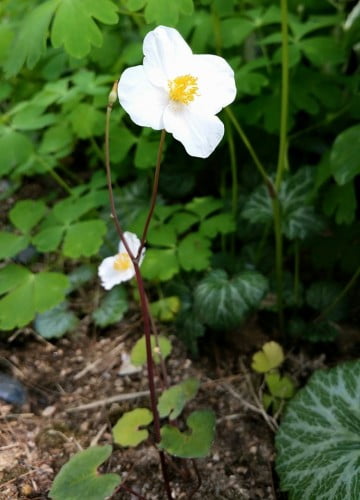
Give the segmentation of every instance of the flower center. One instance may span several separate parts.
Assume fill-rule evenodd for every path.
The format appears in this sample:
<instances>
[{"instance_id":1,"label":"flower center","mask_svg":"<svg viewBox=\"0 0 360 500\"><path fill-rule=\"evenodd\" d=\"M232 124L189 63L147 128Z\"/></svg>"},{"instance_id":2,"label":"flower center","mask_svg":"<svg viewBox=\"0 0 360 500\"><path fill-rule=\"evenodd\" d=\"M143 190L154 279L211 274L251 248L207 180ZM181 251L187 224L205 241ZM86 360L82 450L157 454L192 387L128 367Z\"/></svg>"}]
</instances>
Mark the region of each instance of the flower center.
<instances>
[{"instance_id":1,"label":"flower center","mask_svg":"<svg viewBox=\"0 0 360 500\"><path fill-rule=\"evenodd\" d=\"M117 271L124 271L130 268L132 264L131 260L127 252L118 253L113 264L113 268Z\"/></svg>"},{"instance_id":2,"label":"flower center","mask_svg":"<svg viewBox=\"0 0 360 500\"><path fill-rule=\"evenodd\" d=\"M179 76L172 80L168 80L169 93L170 99L176 102L187 104L194 100L195 96L199 95L198 92L198 78L188 74L187 75Z\"/></svg>"}]
</instances>

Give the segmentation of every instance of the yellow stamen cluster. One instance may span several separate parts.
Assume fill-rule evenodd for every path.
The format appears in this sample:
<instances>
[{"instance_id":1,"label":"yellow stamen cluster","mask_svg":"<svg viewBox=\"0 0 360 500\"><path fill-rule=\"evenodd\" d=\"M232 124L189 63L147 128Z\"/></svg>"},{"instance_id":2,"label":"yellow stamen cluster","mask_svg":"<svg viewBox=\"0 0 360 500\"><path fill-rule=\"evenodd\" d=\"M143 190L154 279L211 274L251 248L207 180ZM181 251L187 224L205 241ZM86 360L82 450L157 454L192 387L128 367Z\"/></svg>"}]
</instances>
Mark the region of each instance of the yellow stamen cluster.
<instances>
[{"instance_id":1,"label":"yellow stamen cluster","mask_svg":"<svg viewBox=\"0 0 360 500\"><path fill-rule=\"evenodd\" d=\"M117 271L124 271L130 268L132 264L129 256L127 252L118 253L113 264L113 268Z\"/></svg>"},{"instance_id":2,"label":"yellow stamen cluster","mask_svg":"<svg viewBox=\"0 0 360 500\"><path fill-rule=\"evenodd\" d=\"M168 80L169 93L170 99L176 102L184 104L188 104L194 100L195 96L199 95L198 92L198 78L188 74L187 75L179 76L172 80Z\"/></svg>"}]
</instances>

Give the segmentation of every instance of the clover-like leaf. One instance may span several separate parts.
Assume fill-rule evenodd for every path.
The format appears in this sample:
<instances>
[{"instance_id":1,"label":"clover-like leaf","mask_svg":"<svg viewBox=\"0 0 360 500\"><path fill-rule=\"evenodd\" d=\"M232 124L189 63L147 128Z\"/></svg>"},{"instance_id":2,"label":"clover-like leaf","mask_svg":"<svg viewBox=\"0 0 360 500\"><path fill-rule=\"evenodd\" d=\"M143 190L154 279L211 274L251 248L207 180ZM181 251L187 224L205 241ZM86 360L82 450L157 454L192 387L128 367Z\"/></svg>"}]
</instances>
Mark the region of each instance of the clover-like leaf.
<instances>
[{"instance_id":1,"label":"clover-like leaf","mask_svg":"<svg viewBox=\"0 0 360 500\"><path fill-rule=\"evenodd\" d=\"M284 353L282 347L276 341L271 341L264 344L261 350L257 352L253 355L252 362L252 369L259 373L265 373L275 368L278 368L283 362L285 358Z\"/></svg>"},{"instance_id":2,"label":"clover-like leaf","mask_svg":"<svg viewBox=\"0 0 360 500\"><path fill-rule=\"evenodd\" d=\"M286 375L282 376L277 372L273 372L265 374L265 381L267 385L272 396L282 399L288 399L292 398L295 392L295 385L293 381L290 377Z\"/></svg>"},{"instance_id":3,"label":"clover-like leaf","mask_svg":"<svg viewBox=\"0 0 360 500\"><path fill-rule=\"evenodd\" d=\"M176 25L179 19L180 12L184 14L189 15L193 12L193 0L178 0L175 2L170 2L167 0L147 0L147 5L145 9L145 18L148 23L153 23L169 25Z\"/></svg>"},{"instance_id":4,"label":"clover-like leaf","mask_svg":"<svg viewBox=\"0 0 360 500\"><path fill-rule=\"evenodd\" d=\"M176 296L172 296L170 297L166 297L150 304L150 310L152 315L157 318L161 321L173 321L177 313L179 312L181 305L180 299Z\"/></svg>"},{"instance_id":5,"label":"clover-like leaf","mask_svg":"<svg viewBox=\"0 0 360 500\"><path fill-rule=\"evenodd\" d=\"M49 495L52 500L104 500L110 496L121 481L121 477L117 474L98 474L97 469L111 454L113 448L109 445L104 446L95 446L79 452L74 455L61 469L55 478L51 489Z\"/></svg>"},{"instance_id":6,"label":"clover-like leaf","mask_svg":"<svg viewBox=\"0 0 360 500\"><path fill-rule=\"evenodd\" d=\"M280 486L283 491L288 491L290 500L314 499L318 500L341 499L360 499L359 467L360 447L360 360L341 364L327 371L316 371L307 384L287 405L283 419L276 437L276 447L277 451L276 468L280 478Z\"/></svg>"},{"instance_id":7,"label":"clover-like leaf","mask_svg":"<svg viewBox=\"0 0 360 500\"><path fill-rule=\"evenodd\" d=\"M0 299L0 329L9 330L15 327L22 327L34 319L36 313L43 312L55 306L63 300L69 284L68 279L65 275L59 273L49 272L43 272L35 274L20 266L10 265L0 271L0 283L1 281L0 293L9 293Z\"/></svg>"},{"instance_id":8,"label":"clover-like leaf","mask_svg":"<svg viewBox=\"0 0 360 500\"><path fill-rule=\"evenodd\" d=\"M114 324L120 321L129 307L125 288L121 286L117 286L105 294L98 308L92 313L92 317L97 325L101 327L105 327L111 324Z\"/></svg>"},{"instance_id":9,"label":"clover-like leaf","mask_svg":"<svg viewBox=\"0 0 360 500\"><path fill-rule=\"evenodd\" d=\"M162 358L165 359L171 352L172 347L170 341L166 337L159 335L158 338L159 347L157 347L155 337L151 335L151 341L152 353L153 359L156 364L160 363L159 348ZM146 348L145 335L137 341L132 349L131 354L131 360L132 364L136 366L140 366L145 364L147 360L146 353Z\"/></svg>"},{"instance_id":10,"label":"clover-like leaf","mask_svg":"<svg viewBox=\"0 0 360 500\"><path fill-rule=\"evenodd\" d=\"M153 421L153 416L150 410L146 408L138 408L125 413L117 422L112 431L113 432L114 442L123 446L129 446L134 447L136 446L148 438L149 433L147 429L141 429L141 427L149 425Z\"/></svg>"},{"instance_id":11,"label":"clover-like leaf","mask_svg":"<svg viewBox=\"0 0 360 500\"><path fill-rule=\"evenodd\" d=\"M18 235L10 232L0 231L0 259L5 259L10 258L16 255L27 247L29 243L29 239L28 236L22 235Z\"/></svg>"},{"instance_id":12,"label":"clover-like leaf","mask_svg":"<svg viewBox=\"0 0 360 500\"><path fill-rule=\"evenodd\" d=\"M336 139L331 150L330 161L332 172L336 181L340 185L344 185L360 173L360 143L359 139L360 129L360 125L358 124L347 129L340 133Z\"/></svg>"},{"instance_id":13,"label":"clover-like leaf","mask_svg":"<svg viewBox=\"0 0 360 500\"><path fill-rule=\"evenodd\" d=\"M238 325L244 319L246 314L253 308L258 307L268 287L267 279L259 273L254 271L244 271L230 280L224 270L215 270L208 274L197 286L195 290L195 309L200 319L211 327L216 329L227 328L232 328Z\"/></svg>"},{"instance_id":14,"label":"clover-like leaf","mask_svg":"<svg viewBox=\"0 0 360 500\"><path fill-rule=\"evenodd\" d=\"M0 169L0 176L2 177L7 174L27 160L31 155L33 151L33 144L27 136L19 132L9 129L1 130L0 145L0 154L1 158Z\"/></svg>"},{"instance_id":15,"label":"clover-like leaf","mask_svg":"<svg viewBox=\"0 0 360 500\"><path fill-rule=\"evenodd\" d=\"M214 439L215 431L215 425L216 421L214 412L207 410L199 410L190 414L186 422L190 431L181 432L178 428L170 425L166 425L161 428L161 441L158 446L162 449L166 450L171 455L182 458L198 458L205 457L209 452Z\"/></svg>"},{"instance_id":16,"label":"clover-like leaf","mask_svg":"<svg viewBox=\"0 0 360 500\"><path fill-rule=\"evenodd\" d=\"M210 240L199 233L190 233L181 240L178 246L178 254L181 267L186 271L194 270L199 271L206 269L210 265L211 252L210 247L211 243Z\"/></svg>"},{"instance_id":17,"label":"clover-like leaf","mask_svg":"<svg viewBox=\"0 0 360 500\"><path fill-rule=\"evenodd\" d=\"M145 258L141 268L142 274L145 279L152 280L168 281L176 274L180 271L179 264L175 249L171 248L161 249L151 248L147 250Z\"/></svg>"},{"instance_id":18,"label":"clover-like leaf","mask_svg":"<svg viewBox=\"0 0 360 500\"><path fill-rule=\"evenodd\" d=\"M46 210L46 206L44 202L40 200L22 200L17 202L13 208L9 211L9 217L14 226L24 233L28 232L44 217Z\"/></svg>"},{"instance_id":19,"label":"clover-like leaf","mask_svg":"<svg viewBox=\"0 0 360 500\"><path fill-rule=\"evenodd\" d=\"M162 418L169 416L170 420L176 419L181 413L187 402L194 398L201 383L196 378L190 378L164 391L159 398L158 405L159 416Z\"/></svg>"},{"instance_id":20,"label":"clover-like leaf","mask_svg":"<svg viewBox=\"0 0 360 500\"><path fill-rule=\"evenodd\" d=\"M213 216L203 221L200 226L200 232L201 234L210 238L214 238L218 234L227 234L235 231L236 226L234 216L230 213L222 213Z\"/></svg>"},{"instance_id":21,"label":"clover-like leaf","mask_svg":"<svg viewBox=\"0 0 360 500\"><path fill-rule=\"evenodd\" d=\"M69 310L67 302L64 302L43 313L37 315L34 323L36 331L44 338L48 339L55 338L59 338L71 331L74 330L79 321L74 312Z\"/></svg>"},{"instance_id":22,"label":"clover-like leaf","mask_svg":"<svg viewBox=\"0 0 360 500\"><path fill-rule=\"evenodd\" d=\"M82 256L86 256L88 257L97 253L102 243L106 230L106 225L104 221L98 219L96 220L91 220L81 221L70 226L65 236L63 246L63 254L68 257L74 258L78 258Z\"/></svg>"}]
</instances>

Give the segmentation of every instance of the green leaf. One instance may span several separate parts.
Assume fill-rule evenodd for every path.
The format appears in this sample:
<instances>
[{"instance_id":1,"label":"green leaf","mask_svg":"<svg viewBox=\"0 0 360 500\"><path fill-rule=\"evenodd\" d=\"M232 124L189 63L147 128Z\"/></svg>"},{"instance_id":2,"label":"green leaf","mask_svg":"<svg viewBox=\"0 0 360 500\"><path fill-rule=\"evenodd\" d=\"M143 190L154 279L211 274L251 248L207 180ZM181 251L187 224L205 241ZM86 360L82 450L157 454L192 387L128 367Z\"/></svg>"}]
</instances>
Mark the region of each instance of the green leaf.
<instances>
[{"instance_id":1,"label":"green leaf","mask_svg":"<svg viewBox=\"0 0 360 500\"><path fill-rule=\"evenodd\" d=\"M236 46L238 47L248 36L255 28L254 23L246 19L242 18L240 20L236 17L228 19L224 20L220 24L222 44L226 48Z\"/></svg>"},{"instance_id":2,"label":"green leaf","mask_svg":"<svg viewBox=\"0 0 360 500\"><path fill-rule=\"evenodd\" d=\"M117 422L113 429L113 434L114 442L122 446L129 446L134 447L136 446L148 438L149 433L147 429L140 429L140 427L147 426L152 422L153 418L151 411L146 408L137 408L124 414Z\"/></svg>"},{"instance_id":3,"label":"green leaf","mask_svg":"<svg viewBox=\"0 0 360 500\"><path fill-rule=\"evenodd\" d=\"M101 327L105 327L111 324L119 323L128 309L129 308L126 291L122 286L116 286L110 291L105 294L98 308L92 313L92 317L96 325Z\"/></svg>"},{"instance_id":4,"label":"green leaf","mask_svg":"<svg viewBox=\"0 0 360 500\"><path fill-rule=\"evenodd\" d=\"M276 341L271 341L264 344L261 350L257 352L253 355L251 368L258 373L265 373L275 368L277 368L283 363L284 359L284 353L282 347Z\"/></svg>"},{"instance_id":5,"label":"green leaf","mask_svg":"<svg viewBox=\"0 0 360 500\"><path fill-rule=\"evenodd\" d=\"M13 208L9 211L9 217L14 226L24 233L28 233L44 216L46 212L46 206L44 202L40 200L22 200L17 202Z\"/></svg>"},{"instance_id":6,"label":"green leaf","mask_svg":"<svg viewBox=\"0 0 360 500\"><path fill-rule=\"evenodd\" d=\"M295 385L292 379L288 376L282 376L277 372L273 373L267 373L265 376L265 381L267 385L272 396L282 399L289 399L293 397L295 393Z\"/></svg>"},{"instance_id":7,"label":"green leaf","mask_svg":"<svg viewBox=\"0 0 360 500\"><path fill-rule=\"evenodd\" d=\"M146 348L145 335L137 341L132 349L131 354L131 363L135 366L141 366L145 364L147 360L146 353ZM160 351L162 358L165 359L171 352L172 348L171 343L166 337L159 335L158 339ZM158 353L158 348L156 344L155 337L151 335L151 341L152 353L153 359L156 364L160 363L160 357Z\"/></svg>"},{"instance_id":8,"label":"green leaf","mask_svg":"<svg viewBox=\"0 0 360 500\"><path fill-rule=\"evenodd\" d=\"M171 219L171 223L175 229L177 233L177 234L181 234L188 230L191 226L198 222L198 217L192 214L185 212L177 212Z\"/></svg>"},{"instance_id":9,"label":"green leaf","mask_svg":"<svg viewBox=\"0 0 360 500\"><path fill-rule=\"evenodd\" d=\"M149 229L147 240L151 245L155 245L167 247L172 247L176 245L176 238L175 227L169 224L165 224L161 222L158 222L153 219Z\"/></svg>"},{"instance_id":10,"label":"green leaf","mask_svg":"<svg viewBox=\"0 0 360 500\"><path fill-rule=\"evenodd\" d=\"M0 231L0 259L7 259L12 257L16 255L27 247L29 243L29 237L22 235L18 235L4 231Z\"/></svg>"},{"instance_id":11,"label":"green leaf","mask_svg":"<svg viewBox=\"0 0 360 500\"><path fill-rule=\"evenodd\" d=\"M74 137L69 124L65 122L57 124L47 129L43 135L41 143L39 149L39 153L44 154L55 153L61 151L66 148L71 144L74 139Z\"/></svg>"},{"instance_id":12,"label":"green leaf","mask_svg":"<svg viewBox=\"0 0 360 500\"><path fill-rule=\"evenodd\" d=\"M194 213L200 217L200 219L205 219L207 215L216 211L223 207L223 203L221 200L210 197L197 197L190 202L185 205L186 209Z\"/></svg>"},{"instance_id":13,"label":"green leaf","mask_svg":"<svg viewBox=\"0 0 360 500\"><path fill-rule=\"evenodd\" d=\"M155 23L159 25L175 26L178 22L180 13L187 15L191 15L193 11L193 0L178 0L175 2L170 2L167 0L147 0L147 5L145 9L145 18L147 23Z\"/></svg>"},{"instance_id":14,"label":"green leaf","mask_svg":"<svg viewBox=\"0 0 360 500\"><path fill-rule=\"evenodd\" d=\"M52 113L48 113L44 114L44 106L42 105L36 104L29 102L16 113L12 121L12 128L19 130L35 130L44 128L49 125L50 125L56 121L56 115Z\"/></svg>"},{"instance_id":15,"label":"green leaf","mask_svg":"<svg viewBox=\"0 0 360 500\"><path fill-rule=\"evenodd\" d=\"M161 441L158 446L162 449L166 450L171 455L182 458L201 458L207 456L209 452L214 439L216 422L214 412L207 410L200 410L191 413L186 422L192 432L182 432L177 428L170 425L166 425L161 428Z\"/></svg>"},{"instance_id":16,"label":"green leaf","mask_svg":"<svg viewBox=\"0 0 360 500\"><path fill-rule=\"evenodd\" d=\"M161 395L158 402L158 409L160 418L169 417L170 420L175 420L182 412L187 402L194 398L200 386L200 382L194 378L190 378L164 391Z\"/></svg>"},{"instance_id":17,"label":"green leaf","mask_svg":"<svg viewBox=\"0 0 360 500\"><path fill-rule=\"evenodd\" d=\"M166 297L150 304L150 310L152 315L162 321L166 322L173 321L180 308L181 304L180 299L176 296L172 296L170 297Z\"/></svg>"},{"instance_id":18,"label":"green leaf","mask_svg":"<svg viewBox=\"0 0 360 500\"><path fill-rule=\"evenodd\" d=\"M299 46L308 58L315 66L329 64L338 64L343 62L345 57L345 52L343 46L341 46L335 37L322 37L313 37L304 39L299 42Z\"/></svg>"},{"instance_id":19,"label":"green leaf","mask_svg":"<svg viewBox=\"0 0 360 500\"><path fill-rule=\"evenodd\" d=\"M35 323L35 329L42 337L47 339L58 338L75 329L79 320L73 312L68 310L68 302L64 302L43 313L36 316Z\"/></svg>"},{"instance_id":20,"label":"green leaf","mask_svg":"<svg viewBox=\"0 0 360 500\"><path fill-rule=\"evenodd\" d=\"M200 233L205 236L210 238L214 238L218 234L226 234L234 232L236 227L234 218L232 214L228 213L223 213L211 217L203 221L202 222L199 229Z\"/></svg>"},{"instance_id":21,"label":"green leaf","mask_svg":"<svg viewBox=\"0 0 360 500\"><path fill-rule=\"evenodd\" d=\"M21 266L14 264L10 264L0 270L0 295L10 291L18 286L27 278L30 273L27 269Z\"/></svg>"},{"instance_id":22,"label":"green leaf","mask_svg":"<svg viewBox=\"0 0 360 500\"><path fill-rule=\"evenodd\" d=\"M315 372L308 383L288 404L276 438L276 447L277 451L276 468L280 478L280 486L283 491L288 491L290 500L303 500L355 499L360 498L359 465L360 447L360 360L341 364L331 370Z\"/></svg>"},{"instance_id":23,"label":"green leaf","mask_svg":"<svg viewBox=\"0 0 360 500\"><path fill-rule=\"evenodd\" d=\"M195 301L195 309L200 319L214 329L220 329L225 328L230 329L239 325L246 315L251 309L259 306L262 299L267 290L268 286L267 280L259 273L252 271L246 271L236 276L230 280L224 270L217 270L212 272L199 283L196 288L194 293Z\"/></svg>"},{"instance_id":24,"label":"green leaf","mask_svg":"<svg viewBox=\"0 0 360 500\"><path fill-rule=\"evenodd\" d=\"M273 216L271 199L265 186L261 186L250 195L241 213L242 217L248 220L252 223L255 224L255 223L266 224L272 221Z\"/></svg>"},{"instance_id":25,"label":"green leaf","mask_svg":"<svg viewBox=\"0 0 360 500\"><path fill-rule=\"evenodd\" d=\"M76 223L70 226L65 236L63 246L63 253L66 257L77 258L83 256L88 257L97 254L103 242L103 237L106 233L106 225L104 221L100 220L89 220Z\"/></svg>"},{"instance_id":26,"label":"green leaf","mask_svg":"<svg viewBox=\"0 0 360 500\"><path fill-rule=\"evenodd\" d=\"M32 238L32 242L35 246L40 252L50 252L56 250L60 244L64 231L64 227L60 226L51 226L53 227L46 228L40 231Z\"/></svg>"},{"instance_id":27,"label":"green leaf","mask_svg":"<svg viewBox=\"0 0 360 500\"><path fill-rule=\"evenodd\" d=\"M33 68L46 51L46 41L50 22L55 10L59 4L59 0L48 0L32 8L23 21L14 42L5 65L6 78L12 77L17 74L25 63L29 69Z\"/></svg>"},{"instance_id":28,"label":"green leaf","mask_svg":"<svg viewBox=\"0 0 360 500\"><path fill-rule=\"evenodd\" d=\"M100 30L94 19L106 24L114 24L118 21L117 11L117 7L111 0L103 0L100 2L97 0L62 0L58 8L52 25L51 36L52 45L56 48L63 46L66 52L71 56L77 58L85 57L90 51L92 46L99 47L102 45L103 38Z\"/></svg>"},{"instance_id":29,"label":"green leaf","mask_svg":"<svg viewBox=\"0 0 360 500\"><path fill-rule=\"evenodd\" d=\"M151 249L151 248L146 251L146 258L145 258L141 268L142 274L145 279L165 281L169 280L179 272L179 264L175 249Z\"/></svg>"},{"instance_id":30,"label":"green leaf","mask_svg":"<svg viewBox=\"0 0 360 500\"><path fill-rule=\"evenodd\" d=\"M321 312L332 303L339 296L342 291L342 286L338 283L327 281L319 281L311 284L306 293L306 301L308 305L317 311ZM326 318L333 321L338 321L346 317L347 309L346 299L345 301L343 297L329 312Z\"/></svg>"},{"instance_id":31,"label":"green leaf","mask_svg":"<svg viewBox=\"0 0 360 500\"><path fill-rule=\"evenodd\" d=\"M185 271L189 271L193 270L200 271L208 268L212 254L210 248L211 244L210 240L199 233L190 233L181 240L178 246L178 254L180 265Z\"/></svg>"},{"instance_id":32,"label":"green leaf","mask_svg":"<svg viewBox=\"0 0 360 500\"><path fill-rule=\"evenodd\" d=\"M16 327L20 327L24 326L34 319L36 313L45 311L55 306L63 300L69 283L67 278L64 274L49 272L45 272L34 274L19 266L8 266L9 269L5 268L0 271L0 279L4 279L3 287L2 291L9 290L8 294L0 300L0 329L9 330Z\"/></svg>"},{"instance_id":33,"label":"green leaf","mask_svg":"<svg viewBox=\"0 0 360 500\"><path fill-rule=\"evenodd\" d=\"M357 204L356 199L355 187L353 182L350 182L342 186L334 185L329 187L324 196L323 205L324 213L329 216L335 215L336 224L351 224L355 220Z\"/></svg>"},{"instance_id":34,"label":"green leaf","mask_svg":"<svg viewBox=\"0 0 360 500\"><path fill-rule=\"evenodd\" d=\"M120 475L115 474L103 474L99 475L96 469L106 460L110 457L112 450L110 445L104 446L94 446L75 454L61 469L55 478L51 489L49 495L52 500L104 500L112 494L121 481Z\"/></svg>"},{"instance_id":35,"label":"green leaf","mask_svg":"<svg viewBox=\"0 0 360 500\"><path fill-rule=\"evenodd\" d=\"M92 105L85 103L79 103L72 111L69 117L73 128L74 133L81 139L85 139L90 138L102 132L104 118L102 113L98 110Z\"/></svg>"},{"instance_id":36,"label":"green leaf","mask_svg":"<svg viewBox=\"0 0 360 500\"><path fill-rule=\"evenodd\" d=\"M33 151L33 146L31 141L22 133L8 129L3 130L0 139L0 154L1 158L0 169L0 177L5 176L30 157Z\"/></svg>"},{"instance_id":37,"label":"green leaf","mask_svg":"<svg viewBox=\"0 0 360 500\"><path fill-rule=\"evenodd\" d=\"M69 291L71 292L79 288L93 279L96 273L94 265L88 264L84 264L74 269L68 276L70 282L70 286Z\"/></svg>"},{"instance_id":38,"label":"green leaf","mask_svg":"<svg viewBox=\"0 0 360 500\"><path fill-rule=\"evenodd\" d=\"M336 182L340 185L346 184L350 181L357 175L360 173L360 143L359 139L360 135L360 123L347 129L339 134L336 139L331 150L330 159L331 169Z\"/></svg>"},{"instance_id":39,"label":"green leaf","mask_svg":"<svg viewBox=\"0 0 360 500\"><path fill-rule=\"evenodd\" d=\"M159 140L151 140L146 136L142 135L139 139L136 149L134 161L136 168L142 169L153 168L156 164L157 152L158 154Z\"/></svg>"}]
</instances>

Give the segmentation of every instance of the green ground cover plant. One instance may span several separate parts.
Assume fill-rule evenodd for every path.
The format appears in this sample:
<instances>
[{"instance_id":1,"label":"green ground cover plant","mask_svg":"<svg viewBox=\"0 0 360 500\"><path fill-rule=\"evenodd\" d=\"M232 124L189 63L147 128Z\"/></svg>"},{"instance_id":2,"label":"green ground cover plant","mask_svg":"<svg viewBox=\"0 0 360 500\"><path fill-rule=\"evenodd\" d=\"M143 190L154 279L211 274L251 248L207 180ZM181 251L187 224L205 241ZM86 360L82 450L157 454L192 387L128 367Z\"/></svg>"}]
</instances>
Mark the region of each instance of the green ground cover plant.
<instances>
[{"instance_id":1,"label":"green ground cover plant","mask_svg":"<svg viewBox=\"0 0 360 500\"><path fill-rule=\"evenodd\" d=\"M119 252L133 264L139 289L120 285L107 292L97 287L92 298L91 321L101 329L119 322L133 302L139 302L146 325L151 315L176 327L176 332L195 356L200 338L226 331L237 336L240 325L255 311L274 337L290 346L299 339L314 342L330 342L337 338L341 321L352 321L359 274L358 176L360 172L360 109L359 76L360 10L358 2L299 0L170 0L60 0L30 1L4 0L0 7L0 106L0 200L4 204L0 232L0 328L2 337L31 324L39 335L51 340L71 333L86 312L73 305L75 297L97 284L96 270L100 262ZM226 129L221 143L208 154L194 150L187 140L158 131L165 127L137 126L110 90L126 69L143 64L143 37L160 25L176 28L195 54L214 54L225 59L234 71L236 99L218 107ZM185 458L205 456L213 437L214 415L206 409L182 416L190 433L173 426L171 411L163 413L164 401L153 398L151 412L137 413L133 428L136 444L140 432L149 435L143 426L153 425L158 452ZM99 500L121 486L119 477L97 476L92 473L112 453L108 447L100 447L77 457L87 476L99 486ZM172 346L152 345L150 326L132 356L147 364L150 387L154 380L151 366L158 361L162 368ZM280 394L282 377L270 368L265 377L269 391L264 406L276 412L282 400L293 395L293 383L283 399ZM168 82L171 99L177 101L179 89L191 89L182 102L186 106L201 93L187 74ZM179 385L167 388L180 415L187 401L197 394ZM129 252L122 228L141 237L139 246ZM54 499L65 498L60 475L52 490ZM114 442L125 446L122 437L114 429ZM160 430L158 413L169 421ZM171 499L165 471L165 490ZM125 271L128 262L117 263ZM126 247L118 249L119 238ZM107 133L104 150L105 116Z\"/></svg>"}]
</instances>

